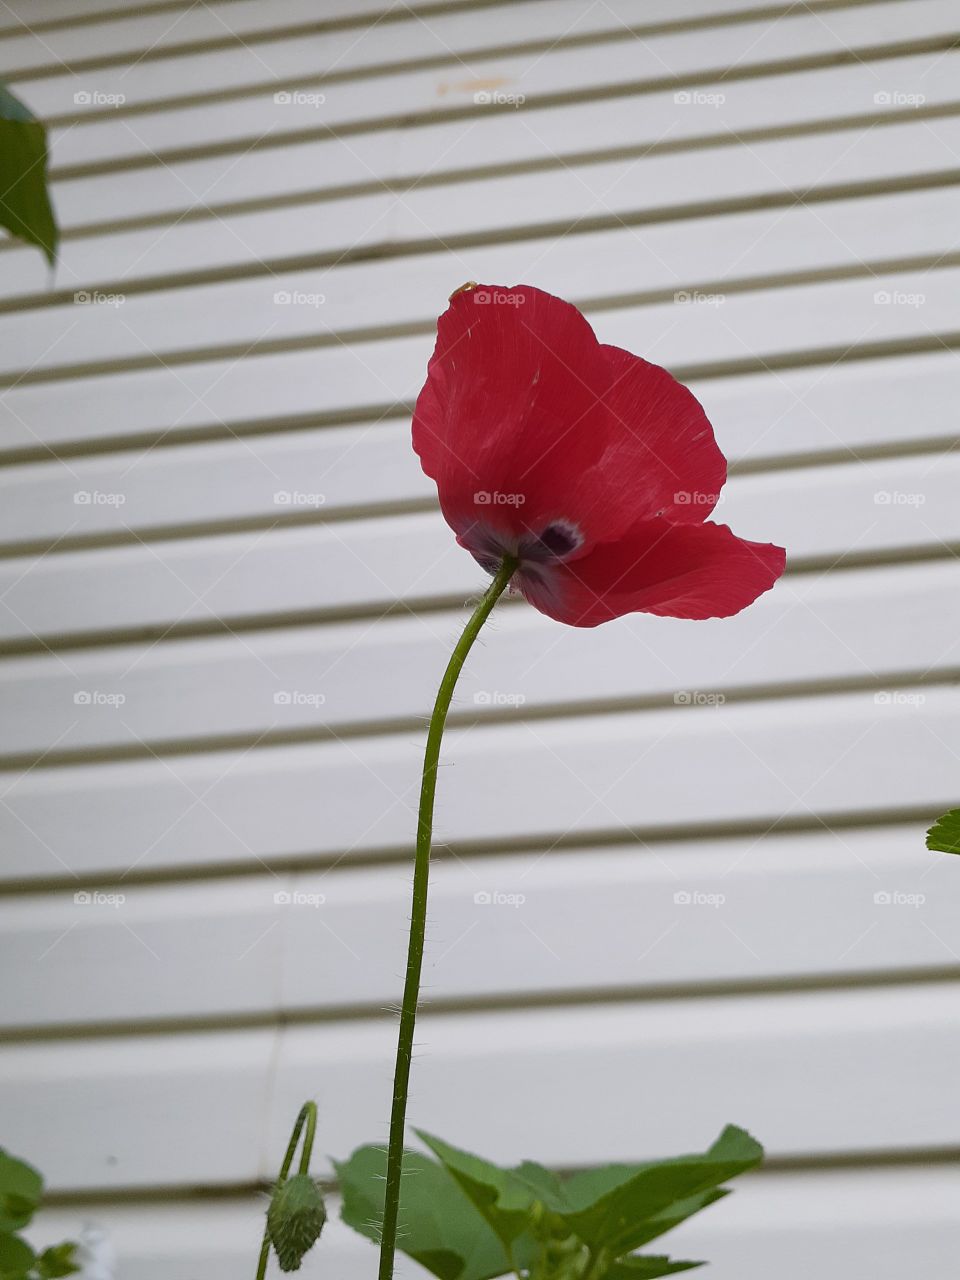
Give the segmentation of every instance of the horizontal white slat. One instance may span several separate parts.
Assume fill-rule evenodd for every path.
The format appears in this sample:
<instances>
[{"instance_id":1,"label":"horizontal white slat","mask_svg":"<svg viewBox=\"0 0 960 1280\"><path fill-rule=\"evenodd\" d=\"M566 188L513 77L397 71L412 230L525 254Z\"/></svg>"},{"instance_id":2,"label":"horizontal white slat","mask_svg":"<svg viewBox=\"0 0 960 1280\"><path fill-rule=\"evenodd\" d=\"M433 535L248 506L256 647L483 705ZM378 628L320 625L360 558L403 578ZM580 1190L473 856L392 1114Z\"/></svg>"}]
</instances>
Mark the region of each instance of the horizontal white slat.
<instances>
[{"instance_id":1,"label":"horizontal white slat","mask_svg":"<svg viewBox=\"0 0 960 1280\"><path fill-rule=\"evenodd\" d=\"M431 119L457 113L459 109L515 112L511 105L477 106L473 95L492 86L505 93L520 94L531 104L576 86L576 93L600 93L612 86L654 84L702 76L715 69L718 77L735 65L741 77L746 66L782 62L787 70L796 59L847 54L853 48L894 47L921 39L953 36L956 16L951 0L910 0L873 6L867 35L862 6L820 13L796 12L778 22L748 23L716 28L705 41L698 32L670 33L641 43L625 41L607 46L601 59L591 47L556 47L549 52L477 57L465 68L416 70L377 76L372 85L364 78L313 87L326 98L319 104L308 101L275 102L273 86L235 100L129 116L121 110L55 128L51 140L55 168L64 169L125 161L149 162L167 150L183 148L186 137L192 150L207 145L248 144L272 132L294 134L368 126L399 117ZM654 119L665 110L672 119L713 110L712 106L676 104L672 90L650 102ZM741 86L731 81L724 95L732 100ZM862 109L873 106L873 93Z\"/></svg>"},{"instance_id":2,"label":"horizontal white slat","mask_svg":"<svg viewBox=\"0 0 960 1280\"><path fill-rule=\"evenodd\" d=\"M193 350L246 349L260 342L308 341L372 327L412 324L428 326L451 288L451 271L471 272L474 279L505 284L535 279L540 286L567 298L594 299L697 288L722 296L725 282L907 259L935 261L954 250L960 207L960 185L948 188L845 200L784 210L767 210L510 244L481 246L452 255L449 251L307 271L288 272L247 280L108 300L80 295L81 302L0 316L0 375L29 370L32 376L85 362L157 360ZM713 316L713 326L721 328L725 313ZM720 306L693 302L716 314Z\"/></svg>"},{"instance_id":3,"label":"horizontal white slat","mask_svg":"<svg viewBox=\"0 0 960 1280\"><path fill-rule=\"evenodd\" d=\"M194 24L225 46L203 49L203 84L184 76L195 63L175 49L190 36L189 15L152 15L141 23L104 24L60 33L59 40L44 37L43 79L21 74L16 79L39 113L46 116L83 115L104 105L73 102L77 86L87 80L101 94L124 95L130 105L182 98L185 93L235 93L249 87L283 87L301 82L314 84L332 74L338 79L404 63L428 60L441 62L440 74L460 80L484 50L534 43L544 47L587 35L601 34L620 39L642 38L657 17L680 21L711 16L710 0L683 0L670 7L662 3L638 21L638 10L631 0L613 0L601 7L584 9L576 0L542 0L537 4L502 4L474 11L435 13L419 21L400 7L392 22L373 19L367 27L323 31L323 22L336 15L327 11L309 13L301 0L299 17L315 29L271 37L292 6L289 1L261 12L261 37L253 42L232 40L222 18L229 10L201 10ZM132 66L102 66L90 72L73 68L82 58L129 51ZM0 40L0 73L5 69L5 59L23 59L26 49L9 48ZM64 49L62 75L49 74L58 68L49 52L59 46ZM741 9L764 8L763 0L749 0ZM383 0L368 0L369 9L384 8ZM118 37L126 42L111 50L110 42ZM143 49L151 50L149 60L139 60ZM873 24L873 10L863 22Z\"/></svg>"},{"instance_id":4,"label":"horizontal white slat","mask_svg":"<svg viewBox=\"0 0 960 1280\"><path fill-rule=\"evenodd\" d=\"M768 133L791 126L830 122L848 116L868 120L886 117L898 107L875 101L877 93L923 93L926 108L956 102L956 53L944 55L887 56L880 62L770 75L734 82L724 78L700 87L706 97L690 104L677 104L671 91L536 110L536 103L526 104L521 113L502 111L489 119L454 121L404 130L396 172L414 177L422 172L457 171L488 165L496 166L575 153L590 155L599 148L628 148L639 157L650 147L671 149L694 140L717 140L733 143L737 136L759 130ZM706 161L711 173L726 162L723 153ZM714 94L725 96L721 108L708 105ZM912 114L916 106L901 106L900 110ZM351 148L364 137L350 138Z\"/></svg>"},{"instance_id":5,"label":"horizontal white slat","mask_svg":"<svg viewBox=\"0 0 960 1280\"><path fill-rule=\"evenodd\" d=\"M400 195L388 191L215 218L64 240L58 264L57 286L72 291L113 281L118 291L133 281L322 253L336 255L376 245L383 248L450 240L472 233L488 234L548 222L560 226L591 218L628 219L681 206L701 209L705 201L741 200L785 192L810 192L824 186L956 173L960 142L960 117L913 121L880 129L849 129L803 138L778 139L727 149L705 192L702 153L690 152L597 164L413 190ZM50 274L34 248L12 247L1 257L0 293L7 297L49 290Z\"/></svg>"},{"instance_id":6,"label":"horizontal white slat","mask_svg":"<svg viewBox=\"0 0 960 1280\"><path fill-rule=\"evenodd\" d=\"M462 596L478 589L484 578L472 558L458 546L439 514L424 514L201 537L102 549L10 558L0 563L0 638L27 643L38 637L146 629L159 632L185 624L223 625L251 617L320 610L388 608L399 599ZM734 477L725 489L718 517L744 537L783 545L793 559L832 558L926 547L938 549L960 537L960 513L955 502L960 456L949 454L809 468Z\"/></svg>"},{"instance_id":7,"label":"horizontal white slat","mask_svg":"<svg viewBox=\"0 0 960 1280\"><path fill-rule=\"evenodd\" d=\"M514 114L494 113L469 122L469 145L457 145L467 130L463 123L426 125L405 129L354 135L346 148L337 139L312 137L284 146L262 146L244 153L240 164L235 154L177 161L144 169L134 182L117 182L113 173L57 180L54 185L58 216L65 227L115 222L139 216L161 220L210 205L220 208L244 200L320 193L351 183L366 184L375 194L380 182L394 182L401 188L415 188L404 197L409 207L423 208L415 193L425 174L463 173L479 166L554 157L562 170L561 156L593 156L602 137L606 155L620 147L648 166L663 159L657 150L694 137L724 143L722 162L711 165L711 189L725 181L724 170L738 168L736 134L754 135L761 120L772 125L815 128L840 116L855 119L861 134L879 121L916 120L917 107L874 104L878 73L892 86L922 86L927 111L955 100L956 60L949 55L938 60L917 56L884 60L881 72L871 65L827 69L741 82L720 111L703 109L675 115L658 129L645 123L654 95L645 95L642 113L629 98L540 110L525 106L520 130ZM439 200L444 198L431 186L422 189Z\"/></svg>"},{"instance_id":8,"label":"horizontal white slat","mask_svg":"<svg viewBox=\"0 0 960 1280\"><path fill-rule=\"evenodd\" d=\"M230 358L35 384L25 382L0 393L0 425L11 449L108 437L163 437L200 428L228 434L226 424L267 423L360 411L371 417L377 407L412 401L421 386L434 341L433 327L416 337L333 344L316 349L246 359ZM857 279L728 294L722 307L668 302L591 314L601 340L634 350L683 374L688 367L721 371L726 363L755 365L807 353L810 360L849 358L859 346L908 342L940 346L940 335L950 335L956 328L955 296L960 272L953 268L927 272L890 272ZM877 305L878 293L897 297L897 304ZM447 293L435 298L435 311L441 311ZM922 296L923 306L910 304Z\"/></svg>"},{"instance_id":9,"label":"horizontal white slat","mask_svg":"<svg viewBox=\"0 0 960 1280\"><path fill-rule=\"evenodd\" d=\"M384 503L428 499L434 491L411 448L408 421L390 418L379 423L262 435L0 468L0 543L57 542L61 539L208 525L246 519L278 520L307 512L305 492L315 493L316 514L329 515ZM865 448L877 449L925 440L952 442L956 434L956 404L960 386L960 366L951 351L843 365L826 370L816 367L703 381L692 386L712 420L722 449L734 465L849 451L852 458ZM921 438L915 420L916 386L923 385L924 409Z\"/></svg>"},{"instance_id":10,"label":"horizontal white slat","mask_svg":"<svg viewBox=\"0 0 960 1280\"><path fill-rule=\"evenodd\" d=\"M957 962L952 943L960 886L948 858L925 854L922 825L660 845L438 863L433 872L424 988L426 1001L508 996L534 999L565 992L652 990L671 986L828 977L884 971L942 969ZM116 887L124 901L75 902L72 890L0 902L4 962L30 981L9 985L0 1001L0 1025L19 1028L243 1015L365 1006L384 1007L396 1000L405 949L410 890L408 870L391 869L258 877L172 887Z\"/></svg>"},{"instance_id":11,"label":"horizontal white slat","mask_svg":"<svg viewBox=\"0 0 960 1280\"><path fill-rule=\"evenodd\" d=\"M415 11L422 6L392 6L389 0L325 0L321 16L310 0L274 0L266 7L257 0L208 1L204 4L158 5L153 12L131 0L72 0L68 10L61 0L17 0L5 4L0 21L0 72L23 72L30 68L55 69L82 61L116 57L128 51L135 60L146 50L175 54L178 47L196 42L227 43L261 39L279 28L301 24L310 27L359 19L375 24L415 21ZM443 0L444 8L470 7L475 0ZM739 8L747 7L751 0L736 0ZM63 24L45 30L42 24L50 22ZM307 44L310 30L297 36ZM256 67L262 78L263 65Z\"/></svg>"},{"instance_id":12,"label":"horizontal white slat","mask_svg":"<svg viewBox=\"0 0 960 1280\"><path fill-rule=\"evenodd\" d=\"M874 1280L900 1280L906 1274L948 1274L960 1244L956 1215L956 1174L951 1168L909 1168L764 1174L737 1182L734 1195L656 1243L674 1257L709 1258L713 1280L768 1280L773 1267L779 1280L807 1280L813 1273L823 1280L845 1280L868 1273ZM251 1198L229 1203L178 1201L147 1206L95 1205L45 1211L30 1237L43 1245L79 1236L85 1223L97 1224L111 1235L126 1280L165 1280L172 1272L214 1280L233 1280L257 1256L265 1200ZM329 1199L330 1218L318 1247L304 1260L304 1277L338 1276L338 1280L368 1280L376 1256L371 1245L340 1223L336 1197ZM427 1274L399 1255L396 1274L413 1278Z\"/></svg>"},{"instance_id":13,"label":"horizontal white slat","mask_svg":"<svg viewBox=\"0 0 960 1280\"><path fill-rule=\"evenodd\" d=\"M590 631L558 627L524 605L500 609L487 641L472 652L459 685L454 711L467 716L510 715L516 706L527 712L565 704L583 706L617 700L707 694L754 686L786 686L796 682L895 679L905 671L946 674L960 666L960 568L951 562L787 578L742 616L697 624L634 615ZM430 705L463 615L438 615L169 641L160 646L131 646L7 659L0 667L0 752L16 756L120 747L143 753L147 748L194 739L256 739L265 733L342 732L345 726L395 720L419 721Z\"/></svg>"},{"instance_id":14,"label":"horizontal white slat","mask_svg":"<svg viewBox=\"0 0 960 1280\"><path fill-rule=\"evenodd\" d=\"M446 752L457 767L443 771L436 839L455 846L588 839L599 833L772 822L784 816L810 821L811 815L906 811L948 805L956 798L956 760L948 744L957 740L960 697L952 688L927 686L922 697L878 699L873 691L763 702L615 714L544 723L507 723L449 733ZM419 734L398 734L339 742L269 747L93 765L49 766L6 778L0 826L4 850L3 875L9 879L84 877L182 868L356 856L369 851L407 849L413 831L422 745Z\"/></svg>"},{"instance_id":15,"label":"horizontal white slat","mask_svg":"<svg viewBox=\"0 0 960 1280\"><path fill-rule=\"evenodd\" d=\"M956 987L934 984L870 990L746 997L425 1018L421 1021L409 1121L504 1162L530 1156L560 1166L701 1148L728 1120L744 1124L777 1156L956 1145L960 1138L954 1095L953 1061L960 1046ZM29 1151L55 1188L235 1184L267 1176L279 1163L293 1117L306 1096L318 1099L321 1157L384 1137L395 1031L392 1018L343 1024L72 1043L69 1055L57 1044L11 1045L0 1051L0 1078L8 1101L5 1140L12 1151ZM889 1106L891 1090L922 1072L923 1086L902 1106ZM615 1125L610 1118L610 1098L626 1100ZM158 1111L177 1122L157 1126Z\"/></svg>"}]
</instances>

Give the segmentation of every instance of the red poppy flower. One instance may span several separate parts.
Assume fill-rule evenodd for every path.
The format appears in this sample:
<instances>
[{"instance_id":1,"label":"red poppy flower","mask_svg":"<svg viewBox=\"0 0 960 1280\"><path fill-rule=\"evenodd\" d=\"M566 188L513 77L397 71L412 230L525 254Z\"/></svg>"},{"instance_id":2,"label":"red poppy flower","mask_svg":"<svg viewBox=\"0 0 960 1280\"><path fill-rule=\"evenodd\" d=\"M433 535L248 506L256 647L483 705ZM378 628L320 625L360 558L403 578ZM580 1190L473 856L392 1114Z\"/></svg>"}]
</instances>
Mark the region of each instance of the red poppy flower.
<instances>
[{"instance_id":1,"label":"red poppy flower","mask_svg":"<svg viewBox=\"0 0 960 1280\"><path fill-rule=\"evenodd\" d=\"M576 307L533 287L467 286L455 293L439 321L437 343L413 417L413 443L424 470L436 483L442 512L461 543L486 570L494 573L508 554L519 561L512 583L536 608L560 622L590 627L632 611L696 619L734 615L771 587L785 568L782 548L738 539L726 526L707 522L726 477L726 464L703 410L693 394L663 369L621 349L601 343Z\"/></svg>"}]
</instances>

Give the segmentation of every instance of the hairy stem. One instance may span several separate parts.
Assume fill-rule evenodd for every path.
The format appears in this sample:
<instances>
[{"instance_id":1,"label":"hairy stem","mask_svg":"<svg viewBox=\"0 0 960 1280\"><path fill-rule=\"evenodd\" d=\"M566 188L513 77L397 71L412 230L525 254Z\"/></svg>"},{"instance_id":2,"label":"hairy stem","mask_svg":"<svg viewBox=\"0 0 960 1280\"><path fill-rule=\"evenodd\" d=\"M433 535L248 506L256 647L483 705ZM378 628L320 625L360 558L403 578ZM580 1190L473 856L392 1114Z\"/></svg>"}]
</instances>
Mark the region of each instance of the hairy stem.
<instances>
[{"instance_id":1,"label":"hairy stem","mask_svg":"<svg viewBox=\"0 0 960 1280\"><path fill-rule=\"evenodd\" d=\"M403 1153L403 1144L411 1062L420 987L427 913L429 871L437 774L442 736L453 692L467 656L484 623L515 572L516 560L506 558L474 611L454 649L441 682L430 721L424 757L417 829L412 908L405 980L401 1010L388 1146L384 1210L380 1252L379 1280L392 1280L396 1245Z\"/></svg>"}]
</instances>

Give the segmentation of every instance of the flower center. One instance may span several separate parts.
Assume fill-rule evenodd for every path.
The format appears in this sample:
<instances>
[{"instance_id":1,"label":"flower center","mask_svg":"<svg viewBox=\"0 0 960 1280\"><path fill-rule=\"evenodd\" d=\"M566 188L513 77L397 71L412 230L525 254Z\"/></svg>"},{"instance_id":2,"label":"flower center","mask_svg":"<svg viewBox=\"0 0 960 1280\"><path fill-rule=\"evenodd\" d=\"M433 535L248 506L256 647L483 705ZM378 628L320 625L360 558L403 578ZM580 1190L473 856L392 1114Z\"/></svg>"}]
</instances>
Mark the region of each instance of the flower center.
<instances>
[{"instance_id":1,"label":"flower center","mask_svg":"<svg viewBox=\"0 0 960 1280\"><path fill-rule=\"evenodd\" d=\"M546 559L562 559L580 546L583 540L579 530L573 525L565 521L556 521L547 526L535 539L536 551L530 554L530 558L537 560L543 559L542 552L546 552ZM522 547L521 554L526 549Z\"/></svg>"},{"instance_id":2,"label":"flower center","mask_svg":"<svg viewBox=\"0 0 960 1280\"><path fill-rule=\"evenodd\" d=\"M538 532L526 532L518 536L507 536L486 526L475 525L465 543L483 568L490 574L495 574L506 555L514 556L518 560L517 574L539 581L544 580L541 570L568 557L583 544L583 535L575 524L562 519L551 522Z\"/></svg>"}]
</instances>

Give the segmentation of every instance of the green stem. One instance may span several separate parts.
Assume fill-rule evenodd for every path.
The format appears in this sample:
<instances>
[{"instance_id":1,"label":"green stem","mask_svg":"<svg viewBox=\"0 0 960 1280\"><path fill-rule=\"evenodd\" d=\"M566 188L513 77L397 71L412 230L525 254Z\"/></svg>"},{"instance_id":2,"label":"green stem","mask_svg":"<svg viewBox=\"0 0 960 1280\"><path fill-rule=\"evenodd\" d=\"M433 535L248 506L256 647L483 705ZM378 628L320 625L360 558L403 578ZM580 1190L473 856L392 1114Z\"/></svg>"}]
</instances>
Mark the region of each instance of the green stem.
<instances>
[{"instance_id":1,"label":"green stem","mask_svg":"<svg viewBox=\"0 0 960 1280\"><path fill-rule=\"evenodd\" d=\"M315 1102L309 1100L301 1108L291 1135L277 1181L278 1186L283 1184L287 1178L301 1133L306 1123L306 1132L299 1165L299 1173L308 1173L317 1123L317 1107ZM264 1280L268 1263L271 1245L269 1231L265 1229L255 1280Z\"/></svg>"},{"instance_id":2,"label":"green stem","mask_svg":"<svg viewBox=\"0 0 960 1280\"><path fill-rule=\"evenodd\" d=\"M401 1010L388 1147L383 1224L380 1249L379 1280L392 1280L397 1236L405 1122L413 1045L421 978L427 910L429 870L437 773L443 731L453 692L467 656L482 627L516 570L516 560L508 557L504 561L473 613L453 651L440 685L429 726L423 766L417 830L412 909L405 980Z\"/></svg>"}]
</instances>

